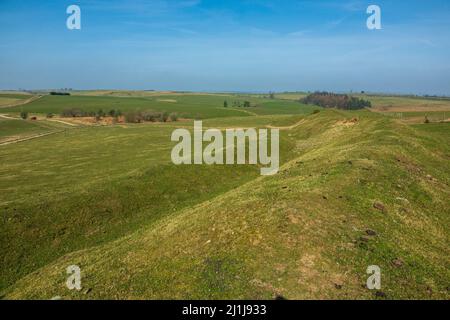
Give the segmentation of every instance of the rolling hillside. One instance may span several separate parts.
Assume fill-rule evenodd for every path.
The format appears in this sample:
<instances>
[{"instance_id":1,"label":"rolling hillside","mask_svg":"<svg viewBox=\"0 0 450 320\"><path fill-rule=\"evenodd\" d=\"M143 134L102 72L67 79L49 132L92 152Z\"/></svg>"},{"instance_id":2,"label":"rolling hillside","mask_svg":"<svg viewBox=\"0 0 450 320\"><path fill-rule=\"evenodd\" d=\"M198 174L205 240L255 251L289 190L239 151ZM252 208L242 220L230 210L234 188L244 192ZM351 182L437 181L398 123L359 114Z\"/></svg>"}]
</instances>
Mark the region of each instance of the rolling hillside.
<instances>
[{"instance_id":1,"label":"rolling hillside","mask_svg":"<svg viewBox=\"0 0 450 320\"><path fill-rule=\"evenodd\" d=\"M295 116L279 116L278 120L249 116L241 119L246 125L254 117L260 127L271 125L286 126L281 132L281 170L276 176L260 177L255 167L239 166L220 167L194 166L176 167L168 163L170 126L137 126L102 128L84 128L0 149L1 158L16 160L1 167L1 202L7 213L1 232L2 236L2 294L5 299L47 299L57 296L67 299L223 299L270 299L280 296L289 299L418 298L449 299L449 267L450 152L448 123L411 126L369 111L349 112L328 110L302 118ZM377 264L382 269L382 290L377 292L365 289L366 267ZM67 265L81 266L83 291L69 291L65 286ZM210 126L239 126L239 118L230 118L229 124L225 119L208 120Z\"/></svg>"}]
</instances>

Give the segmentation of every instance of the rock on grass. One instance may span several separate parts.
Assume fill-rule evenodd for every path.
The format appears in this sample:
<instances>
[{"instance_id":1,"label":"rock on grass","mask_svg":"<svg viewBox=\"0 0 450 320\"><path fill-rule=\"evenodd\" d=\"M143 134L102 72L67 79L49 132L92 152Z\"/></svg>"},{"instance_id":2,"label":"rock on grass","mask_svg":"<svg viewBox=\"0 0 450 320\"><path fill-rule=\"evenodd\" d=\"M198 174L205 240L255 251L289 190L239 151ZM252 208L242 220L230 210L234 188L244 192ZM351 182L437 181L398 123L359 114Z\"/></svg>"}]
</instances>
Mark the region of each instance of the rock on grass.
<instances>
[{"instance_id":1,"label":"rock on grass","mask_svg":"<svg viewBox=\"0 0 450 320\"><path fill-rule=\"evenodd\" d=\"M378 210L384 213L387 211L387 210L384 204L380 202L374 202L373 207Z\"/></svg>"}]
</instances>

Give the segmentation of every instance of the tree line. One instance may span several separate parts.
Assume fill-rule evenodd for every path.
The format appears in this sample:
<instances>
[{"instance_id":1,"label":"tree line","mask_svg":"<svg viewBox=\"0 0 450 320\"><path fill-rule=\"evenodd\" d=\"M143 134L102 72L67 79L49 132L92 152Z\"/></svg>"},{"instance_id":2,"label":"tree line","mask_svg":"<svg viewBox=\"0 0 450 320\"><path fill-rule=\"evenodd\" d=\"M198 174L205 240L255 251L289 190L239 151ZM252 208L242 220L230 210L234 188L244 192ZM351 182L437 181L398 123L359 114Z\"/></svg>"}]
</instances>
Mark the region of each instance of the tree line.
<instances>
[{"instance_id":1,"label":"tree line","mask_svg":"<svg viewBox=\"0 0 450 320\"><path fill-rule=\"evenodd\" d=\"M178 113L171 113L164 111L159 112L151 111L131 111L124 113L119 110L112 109L106 112L101 109L97 111L84 111L80 109L74 108L69 108L71 109L66 109L61 112L61 117L74 117L72 118L81 117L94 117L98 120L105 117L110 117L118 119L119 117L123 117L126 122L133 123L139 123L147 121L150 122L167 122L170 118L170 121L178 121Z\"/></svg>"},{"instance_id":2,"label":"tree line","mask_svg":"<svg viewBox=\"0 0 450 320\"><path fill-rule=\"evenodd\" d=\"M70 96L71 94L67 92L51 92L48 94L52 95L63 96Z\"/></svg>"},{"instance_id":3,"label":"tree line","mask_svg":"<svg viewBox=\"0 0 450 320\"><path fill-rule=\"evenodd\" d=\"M61 117L96 117L100 118L108 116L113 117L119 117L123 115L121 111L119 110L112 109L107 112L104 112L101 108L97 111L84 111L80 109L74 108L70 108L68 109L64 109L61 113Z\"/></svg>"},{"instance_id":4,"label":"tree line","mask_svg":"<svg viewBox=\"0 0 450 320\"><path fill-rule=\"evenodd\" d=\"M356 110L361 109L372 106L370 101L355 97L344 94L339 94L327 92L316 92L311 94L300 100L300 102L307 104L311 104L319 106L325 108L336 108L346 110Z\"/></svg>"},{"instance_id":5,"label":"tree line","mask_svg":"<svg viewBox=\"0 0 450 320\"><path fill-rule=\"evenodd\" d=\"M252 106L250 101L246 101L242 102L239 100L235 101L233 101L232 106L235 107L239 107L250 108ZM227 108L228 106L228 101L224 101L224 105L223 103L224 108Z\"/></svg>"}]
</instances>

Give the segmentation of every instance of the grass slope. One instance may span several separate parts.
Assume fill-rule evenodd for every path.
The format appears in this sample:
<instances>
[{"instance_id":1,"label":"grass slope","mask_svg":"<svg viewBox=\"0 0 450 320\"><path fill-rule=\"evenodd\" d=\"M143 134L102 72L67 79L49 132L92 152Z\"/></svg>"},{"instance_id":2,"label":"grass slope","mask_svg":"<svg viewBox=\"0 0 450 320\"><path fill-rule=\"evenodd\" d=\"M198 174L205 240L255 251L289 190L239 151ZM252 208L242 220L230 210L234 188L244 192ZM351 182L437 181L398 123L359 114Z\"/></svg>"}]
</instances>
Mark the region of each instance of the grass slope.
<instances>
[{"instance_id":1,"label":"grass slope","mask_svg":"<svg viewBox=\"0 0 450 320\"><path fill-rule=\"evenodd\" d=\"M149 156L155 155L144 146L142 156L132 157L120 151L131 141L120 136L109 140L99 131L98 143L86 139L87 146L80 143L69 150L60 150L69 140L62 137L56 143L61 153L68 154L67 162L58 164L56 154L52 161L68 179L93 180L88 184L69 183L61 193L79 193L71 206L69 196L58 204L52 204L61 196L51 195L35 214L39 219L27 221L24 215L21 230L12 230L19 220L7 225L2 245L6 239L14 244L2 247L10 252L2 257L7 260L14 251L19 251L14 261L5 262L12 269L20 262L26 261L29 268L15 274L13 270L3 271L2 279L22 278L3 290L4 298L30 298L47 299L57 295L70 299L108 299L233 298L262 299L282 295L288 299L311 298L376 298L375 293L364 288L367 265L380 265L382 272L382 290L388 298L449 298L448 285L450 278L448 263L450 152L446 137L449 131L448 124L431 127L411 127L370 112L342 112L328 110L307 117L301 125L282 132L283 166L280 174L270 177L249 176L212 192L210 197L198 197L195 203L161 206L158 220L150 217L155 214L150 203L137 212L147 223L120 237L105 239L93 247L90 237L97 229L100 234L123 217L110 211L149 199L147 181L153 181L154 174L144 169ZM192 192L203 187L209 191L225 182L215 180L232 173L191 166L162 177L154 186L181 174L175 185L161 188L168 191L149 197L155 201L187 188ZM14 240L19 231L31 240L48 233L48 225L54 237L33 251L52 249L44 246L69 246L37 265L42 256L30 261L19 246L27 246L26 241ZM83 291L71 292L65 287L66 267L74 263L82 268ZM57 221L69 219L66 226L86 239L86 244L73 245L58 232ZM24 150L36 149L23 146L23 150L11 149L1 155L6 159L19 157L17 165L37 159L38 155L23 155ZM85 165L101 170L91 179L86 171L81 178L83 165L77 166L75 159L85 160ZM129 167L143 168L133 173L115 168L118 164L124 166L127 161L139 161ZM108 184L101 184L101 177L114 175L115 170L124 178ZM27 212L26 197L35 193L30 190L23 192L21 213ZM7 190L11 196L1 199L19 205L22 201L12 199L17 192ZM43 188L50 182L42 177L33 188ZM205 176L192 184L184 181L197 175ZM96 150L99 158L93 162L86 157ZM374 209L374 202L383 202L384 210ZM17 170L3 168L2 176ZM123 145L112 148L113 140ZM43 148L48 143L32 142ZM138 197L128 203L127 196ZM35 168L37 172L45 173L44 168ZM356 123L346 120L359 117ZM79 191L70 191L77 184ZM38 167L45 165L36 160ZM83 250L73 251L77 246Z\"/></svg>"},{"instance_id":2,"label":"grass slope","mask_svg":"<svg viewBox=\"0 0 450 320\"><path fill-rule=\"evenodd\" d=\"M1 240L2 262L0 287L4 288L22 276L33 271L65 253L113 240L176 211L203 201L236 187L258 175L258 168L246 166L199 166L178 167L171 164L170 155L173 144L169 137L176 126L169 124L155 125L129 125L125 126L72 128L48 137L0 148L0 158L5 159L0 167L0 204L2 211ZM281 150L282 154L287 154L290 148L289 141L285 141ZM280 116L279 121L290 124L289 117ZM184 125L192 128L192 122L175 125ZM19 124L30 122L11 119ZM267 122L272 123L272 119L261 117ZM216 128L219 123L209 122ZM234 118L233 123L238 124L238 120Z\"/></svg>"},{"instance_id":3,"label":"grass slope","mask_svg":"<svg viewBox=\"0 0 450 320\"><path fill-rule=\"evenodd\" d=\"M26 121L19 119L6 119L0 117L0 143L8 142L26 138L46 133L55 132L62 129L64 127L56 123L48 121L41 121L37 122L31 121Z\"/></svg>"}]
</instances>

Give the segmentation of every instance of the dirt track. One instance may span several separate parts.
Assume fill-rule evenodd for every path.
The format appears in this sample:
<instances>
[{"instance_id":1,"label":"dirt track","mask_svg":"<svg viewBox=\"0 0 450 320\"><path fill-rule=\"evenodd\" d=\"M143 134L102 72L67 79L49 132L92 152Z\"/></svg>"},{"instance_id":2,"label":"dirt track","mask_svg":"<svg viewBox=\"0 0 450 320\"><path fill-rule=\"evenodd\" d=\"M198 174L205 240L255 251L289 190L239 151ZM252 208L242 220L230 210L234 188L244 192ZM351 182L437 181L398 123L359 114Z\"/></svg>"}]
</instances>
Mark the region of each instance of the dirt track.
<instances>
[{"instance_id":1,"label":"dirt track","mask_svg":"<svg viewBox=\"0 0 450 320\"><path fill-rule=\"evenodd\" d=\"M276 126L268 125L267 128L272 129L287 130L291 130L299 126L306 121L303 119L298 122L290 126Z\"/></svg>"},{"instance_id":2,"label":"dirt track","mask_svg":"<svg viewBox=\"0 0 450 320\"><path fill-rule=\"evenodd\" d=\"M47 121L51 121L60 123L65 124L70 126L74 126L77 127L78 125L76 124L61 120L51 119L47 119Z\"/></svg>"},{"instance_id":3,"label":"dirt track","mask_svg":"<svg viewBox=\"0 0 450 320\"><path fill-rule=\"evenodd\" d=\"M24 105L30 103L39 99L43 97L43 96L39 95L41 96L32 96L31 98L21 101L19 101L15 103L7 105L0 106L0 109L5 108L14 107Z\"/></svg>"},{"instance_id":4,"label":"dirt track","mask_svg":"<svg viewBox=\"0 0 450 320\"><path fill-rule=\"evenodd\" d=\"M21 120L21 119L8 116L0 114L0 117L5 119L16 120Z\"/></svg>"},{"instance_id":5,"label":"dirt track","mask_svg":"<svg viewBox=\"0 0 450 320\"><path fill-rule=\"evenodd\" d=\"M17 143L21 142L38 138L54 134L59 133L64 131L53 131L55 132L50 132L36 135L22 138L16 139L17 140L8 141L0 143L0 146L8 145L10 144Z\"/></svg>"}]
</instances>

